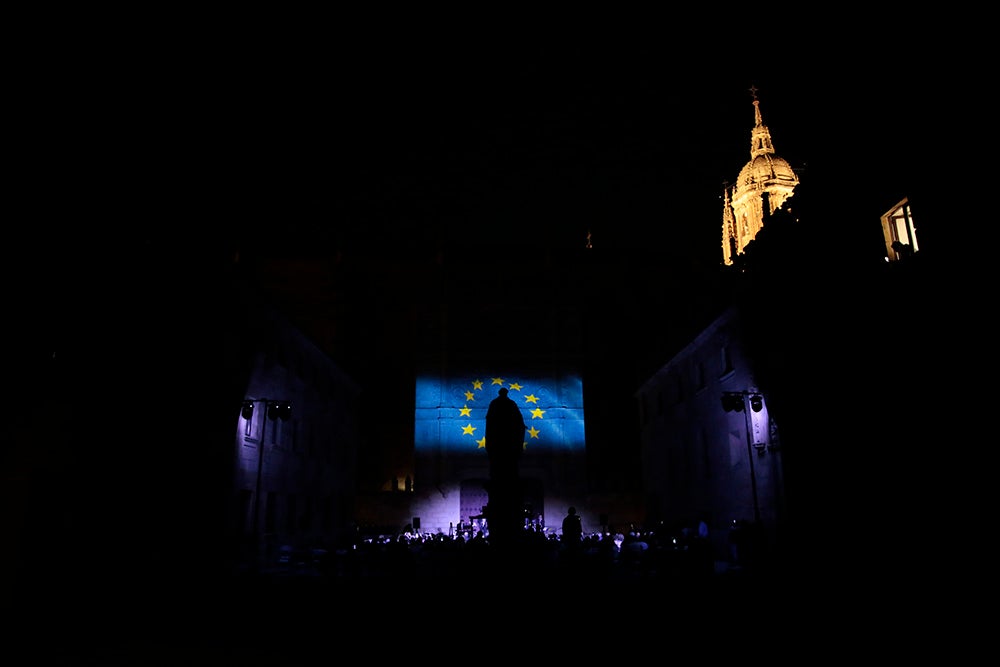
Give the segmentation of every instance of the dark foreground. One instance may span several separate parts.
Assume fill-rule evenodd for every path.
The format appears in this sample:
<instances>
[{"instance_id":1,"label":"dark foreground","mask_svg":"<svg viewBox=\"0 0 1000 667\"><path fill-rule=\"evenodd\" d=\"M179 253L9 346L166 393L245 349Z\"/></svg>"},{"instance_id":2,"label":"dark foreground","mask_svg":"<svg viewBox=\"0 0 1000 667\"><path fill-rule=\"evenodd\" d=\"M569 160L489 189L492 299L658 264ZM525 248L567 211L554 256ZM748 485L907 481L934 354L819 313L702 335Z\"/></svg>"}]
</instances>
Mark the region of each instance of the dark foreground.
<instances>
[{"instance_id":1,"label":"dark foreground","mask_svg":"<svg viewBox=\"0 0 1000 667\"><path fill-rule=\"evenodd\" d=\"M290 563L256 573L185 575L183 580L162 572L102 581L86 577L20 583L9 630L24 659L15 664L112 665L319 665L345 660L440 659L458 660L619 659L630 653L687 654L692 646L715 655L737 655L762 638L785 636L793 629L798 642L812 636L828 643L831 650L869 634L869 620L897 614L905 600L886 578L877 586L847 582L834 571L772 566L749 568L671 560L614 559L577 555L493 551L473 554L412 553L374 560L329 562L322 567ZM850 604L851 633L828 619Z\"/></svg>"}]
</instances>

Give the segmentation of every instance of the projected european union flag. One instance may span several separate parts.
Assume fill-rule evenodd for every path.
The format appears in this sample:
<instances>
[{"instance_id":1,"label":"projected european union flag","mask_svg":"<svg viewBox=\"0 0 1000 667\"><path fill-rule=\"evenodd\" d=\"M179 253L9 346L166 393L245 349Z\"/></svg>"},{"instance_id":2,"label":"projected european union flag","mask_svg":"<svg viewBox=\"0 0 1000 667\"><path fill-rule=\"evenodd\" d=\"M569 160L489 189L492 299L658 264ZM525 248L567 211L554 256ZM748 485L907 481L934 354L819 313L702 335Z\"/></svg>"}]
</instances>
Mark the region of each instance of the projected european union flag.
<instances>
[{"instance_id":1,"label":"projected european union flag","mask_svg":"<svg viewBox=\"0 0 1000 667\"><path fill-rule=\"evenodd\" d=\"M578 376L566 374L547 376L470 375L444 379L421 376L416 381L415 444L416 451L437 450L468 454L480 451L485 456L485 417L490 401L497 397L499 388L506 387L510 396L520 407L527 427L524 445L526 451L559 450L584 450L585 444L582 380Z\"/></svg>"}]
</instances>

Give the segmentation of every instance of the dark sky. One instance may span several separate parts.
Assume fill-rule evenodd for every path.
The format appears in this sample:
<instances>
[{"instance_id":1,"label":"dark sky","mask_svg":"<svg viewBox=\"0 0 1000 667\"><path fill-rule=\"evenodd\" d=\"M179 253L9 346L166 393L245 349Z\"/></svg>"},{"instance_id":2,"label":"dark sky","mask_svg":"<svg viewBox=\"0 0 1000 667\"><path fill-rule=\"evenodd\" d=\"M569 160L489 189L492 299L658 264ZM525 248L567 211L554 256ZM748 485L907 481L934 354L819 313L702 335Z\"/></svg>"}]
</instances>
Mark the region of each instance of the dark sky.
<instances>
[{"instance_id":1,"label":"dark sky","mask_svg":"<svg viewBox=\"0 0 1000 667\"><path fill-rule=\"evenodd\" d=\"M878 204L904 190L928 107L916 95L936 87L921 80L925 71L911 58L819 65L717 63L660 45L475 47L415 39L399 44L370 43L360 48L291 45L248 52L222 47L195 49L179 44L137 52L95 49L85 58L54 61L47 80L32 80L24 112L43 127L27 160L26 183L34 189L58 181L70 186L53 206L84 206L102 219L102 226L136 236L166 234L191 227L206 235L235 229L276 251L275 236L260 233L277 225L294 251L322 252L325 243L411 242L415 236L453 241L486 233L491 221L575 244L587 228L597 236L641 243L648 233L661 234L716 257L719 228L721 187L748 161L753 115L749 88L756 85L776 150L808 179L858 183L853 192Z\"/></svg>"},{"instance_id":2,"label":"dark sky","mask_svg":"<svg viewBox=\"0 0 1000 667\"><path fill-rule=\"evenodd\" d=\"M876 206L902 192L925 147L916 145L950 89L926 65L944 62L924 44L920 50L880 48L867 33L837 52L744 33L743 40L692 24L690 42L631 26L630 32L517 31L485 30L411 31L345 23L323 30L242 31L206 23L179 31L119 33L71 48L52 37L31 55L18 99L29 144L14 186L37 196L39 217L85 212L94 233L121 234L124 246L134 238L189 233L260 238L267 251L321 252L332 244L411 243L415 237L453 242L490 234L488 223L498 222L554 242L576 243L588 228L601 242L643 243L651 232L717 259L721 187L748 161L753 112L749 88L756 85L777 152L813 182L859 183L851 191ZM267 234L277 224L285 234Z\"/></svg>"},{"instance_id":3,"label":"dark sky","mask_svg":"<svg viewBox=\"0 0 1000 667\"><path fill-rule=\"evenodd\" d=\"M319 80L290 81L282 76L260 82L266 92L245 100L242 117L226 129L220 146L232 168L229 184L253 217L267 210L306 233L351 244L369 241L410 243L415 237L476 240L497 225L542 239L577 243L588 228L598 241L637 243L665 238L717 257L722 183L733 180L748 159L754 118L749 87L758 87L764 122L770 128L776 151L807 179L824 180L833 192L847 184L862 208L893 204L905 193L919 111L902 100L912 91L898 88L906 72L865 73L874 78L851 80L850 72L805 79L800 75L721 72L707 75L655 66L643 54L600 61L562 56L530 63L492 59L481 64L443 57L407 61Z\"/></svg>"},{"instance_id":4,"label":"dark sky","mask_svg":"<svg viewBox=\"0 0 1000 667\"><path fill-rule=\"evenodd\" d=\"M720 261L721 189L748 160L754 118L750 86L756 86L776 152L799 171L803 183L838 196L829 205L872 222L890 205L917 188L930 156L951 138L954 82L932 75L933 52L889 52L877 59L817 59L772 47L781 57L730 57L658 42L613 45L584 39L571 46L543 41L477 45L476 39L335 42L299 40L194 43L178 38L147 42L137 33L126 40L90 42L85 50L39 50L19 84L19 135L29 150L16 154L11 189L23 198L17 252L8 251L11 275L28 273L61 301L77 299L65 286L70 273L113 272L117 260L171 242L169 248L199 253L232 243L259 254L324 256L342 250L365 257L444 244L453 249L491 242L498 230L524 241L524 253L543 246L579 248L589 230L600 245L657 247L710 264ZM21 296L34 312L34 291Z\"/></svg>"}]
</instances>

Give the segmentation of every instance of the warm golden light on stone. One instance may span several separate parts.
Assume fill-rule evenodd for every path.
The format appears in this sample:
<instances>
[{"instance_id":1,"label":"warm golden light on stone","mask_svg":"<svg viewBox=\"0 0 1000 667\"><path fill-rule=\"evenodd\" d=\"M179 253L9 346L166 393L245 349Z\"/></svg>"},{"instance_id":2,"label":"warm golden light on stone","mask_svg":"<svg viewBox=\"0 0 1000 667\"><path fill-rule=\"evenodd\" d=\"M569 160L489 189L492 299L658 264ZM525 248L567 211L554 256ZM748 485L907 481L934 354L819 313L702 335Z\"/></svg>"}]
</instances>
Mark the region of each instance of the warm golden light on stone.
<instances>
[{"instance_id":1,"label":"warm golden light on stone","mask_svg":"<svg viewBox=\"0 0 1000 667\"><path fill-rule=\"evenodd\" d=\"M792 195L799 182L797 176L787 161L775 154L768 128L763 123L755 88L751 88L755 117L755 125L752 131L751 148L751 159L741 170L734 185L725 189L722 231L722 247L724 264L730 265L763 227L765 218L781 208Z\"/></svg>"}]
</instances>

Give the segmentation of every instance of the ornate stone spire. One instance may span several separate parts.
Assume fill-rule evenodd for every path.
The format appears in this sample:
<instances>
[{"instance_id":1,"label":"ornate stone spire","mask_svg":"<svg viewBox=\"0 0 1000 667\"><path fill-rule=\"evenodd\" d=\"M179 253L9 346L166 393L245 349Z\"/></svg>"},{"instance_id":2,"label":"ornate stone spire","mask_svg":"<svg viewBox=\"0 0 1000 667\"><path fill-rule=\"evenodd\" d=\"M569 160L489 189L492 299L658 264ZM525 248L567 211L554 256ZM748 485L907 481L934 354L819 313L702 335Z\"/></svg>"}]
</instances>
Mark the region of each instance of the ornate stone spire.
<instances>
[{"instance_id":1,"label":"ornate stone spire","mask_svg":"<svg viewBox=\"0 0 1000 667\"><path fill-rule=\"evenodd\" d=\"M722 250L724 264L731 265L736 257L756 236L763 227L765 220L785 203L798 184L798 178L788 163L782 158L775 155L769 130L763 122L756 86L751 86L750 90L753 100L755 122L751 134L751 159L740 172L733 187L725 189L724 206L722 226L723 231Z\"/></svg>"}]
</instances>

